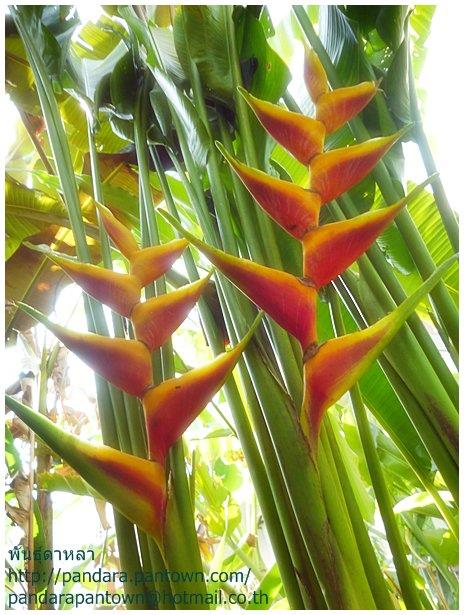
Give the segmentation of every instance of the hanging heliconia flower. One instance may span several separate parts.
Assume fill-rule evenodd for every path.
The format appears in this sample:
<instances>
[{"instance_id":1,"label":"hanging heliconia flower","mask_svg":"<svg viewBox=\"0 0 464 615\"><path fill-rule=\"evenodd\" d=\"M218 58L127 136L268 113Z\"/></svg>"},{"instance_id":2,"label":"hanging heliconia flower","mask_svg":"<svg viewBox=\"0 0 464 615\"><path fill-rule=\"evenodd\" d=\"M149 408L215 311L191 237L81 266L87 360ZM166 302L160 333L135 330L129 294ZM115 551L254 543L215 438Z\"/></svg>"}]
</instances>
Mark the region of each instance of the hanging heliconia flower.
<instances>
[{"instance_id":1,"label":"hanging heliconia flower","mask_svg":"<svg viewBox=\"0 0 464 615\"><path fill-rule=\"evenodd\" d=\"M217 144L224 157L258 203L284 230L301 241L303 249L303 279L233 256L207 245L182 228L179 222L165 212L160 213L246 295L300 342L303 353L305 390L300 422L312 451L316 449L320 425L324 412L350 388L380 354L424 295L430 290L451 263L447 262L407 300L394 311L376 324L362 331L318 344L316 322L317 294L319 289L333 280L360 257L427 182L417 188L409 195L394 205L368 212L345 221L319 226L320 208L362 180L401 136L404 131L348 147L323 152L325 137L351 119L365 107L377 92L379 83L368 82L352 87L330 90L325 72L317 56L310 50L305 61L305 82L316 109L316 118L309 118L258 99L241 89L241 93L266 130L303 164L309 165L309 186L304 188L268 175L235 159L221 144Z\"/></svg>"},{"instance_id":2,"label":"hanging heliconia flower","mask_svg":"<svg viewBox=\"0 0 464 615\"><path fill-rule=\"evenodd\" d=\"M110 383L141 400L145 414L150 460L145 460L109 447L93 445L63 431L47 419L7 396L7 405L97 491L131 521L153 536L163 549L167 494L165 463L169 449L222 386L239 359L261 319L260 314L249 332L237 345L208 364L154 387L151 353L162 346L185 319L207 286L212 272L204 278L170 293L154 297L142 303L140 299L142 287L163 275L189 243L183 238L166 244L140 250L132 233L105 208L99 205L100 214L108 233L123 255L129 260L131 273L125 274L74 261L49 252L45 253L89 294L131 320L136 339L112 338L100 335L72 331L53 322L32 307L19 303L20 308L45 326L67 347Z\"/></svg>"}]
</instances>

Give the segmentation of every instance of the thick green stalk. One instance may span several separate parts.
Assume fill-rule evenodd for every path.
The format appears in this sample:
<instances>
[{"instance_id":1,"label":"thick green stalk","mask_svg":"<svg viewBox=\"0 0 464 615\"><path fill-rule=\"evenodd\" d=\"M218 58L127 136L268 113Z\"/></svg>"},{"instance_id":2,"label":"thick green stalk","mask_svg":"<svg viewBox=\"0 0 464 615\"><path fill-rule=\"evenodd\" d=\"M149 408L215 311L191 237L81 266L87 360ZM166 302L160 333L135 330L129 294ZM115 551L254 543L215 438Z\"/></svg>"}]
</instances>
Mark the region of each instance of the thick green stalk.
<instances>
[{"instance_id":1,"label":"thick green stalk","mask_svg":"<svg viewBox=\"0 0 464 615\"><path fill-rule=\"evenodd\" d=\"M260 505L286 591L291 608L297 609L303 606L300 592L290 556L281 527L279 517L276 510L276 504L271 491L262 458L256 444L250 424L237 387L233 379L229 378L224 385L224 390L234 421ZM205 302L202 298L199 303L199 310L209 344L214 354L220 354L224 348L215 323ZM165 200L171 215L179 219L173 198L156 150L151 150ZM199 276L190 251L184 256L188 273L191 281L195 281Z\"/></svg>"},{"instance_id":2,"label":"thick green stalk","mask_svg":"<svg viewBox=\"0 0 464 615\"><path fill-rule=\"evenodd\" d=\"M282 391L269 375L253 345L246 349L245 357L250 375L271 436L282 470L291 501L304 543L311 557L311 562L329 608L362 608L364 604L363 596L357 595L348 574L328 521L317 467L309 453L293 409L288 408L288 400L282 397Z\"/></svg>"},{"instance_id":3,"label":"thick green stalk","mask_svg":"<svg viewBox=\"0 0 464 615\"><path fill-rule=\"evenodd\" d=\"M379 364L387 377L424 445L437 466L445 482L456 500L458 496L458 475L457 468L449 453L417 401L404 382L385 356L380 356ZM350 293L346 292L345 287L337 284L337 289L339 293L351 314L361 328L367 326L367 321L360 309L363 304L354 287L348 280L346 287L350 289ZM394 435L384 422L382 417L374 407L370 410L375 413L376 418L384 427L416 473L426 489L428 484L413 456L409 452L407 444ZM442 502L441 511L446 505ZM347 281L346 273L342 278ZM352 300L354 296L356 303Z\"/></svg>"},{"instance_id":4,"label":"thick green stalk","mask_svg":"<svg viewBox=\"0 0 464 615\"><path fill-rule=\"evenodd\" d=\"M363 597L363 606L367 609L374 609L379 606L374 599L367 575L369 571L364 569L360 546L356 539L351 515L346 503L338 475L333 460L329 444L322 428L317 455L317 462L325 505L327 510L328 519L330 524L352 583Z\"/></svg>"},{"instance_id":5,"label":"thick green stalk","mask_svg":"<svg viewBox=\"0 0 464 615\"><path fill-rule=\"evenodd\" d=\"M421 602L415 586L414 579L408 560L397 522L393 510L393 506L380 462L371 432L359 386L355 385L350 392L351 400L366 461L372 484L384 525L388 542L391 550L405 604L408 609L421 609ZM341 336L346 333L338 299L335 293L331 288L330 303L334 329L337 336Z\"/></svg>"},{"instance_id":6,"label":"thick green stalk","mask_svg":"<svg viewBox=\"0 0 464 615\"><path fill-rule=\"evenodd\" d=\"M342 458L336 436L335 436L332 417L330 415L323 425L322 437L328 440L325 449L332 457L332 471L338 475L342 491L353 527L355 536L372 593L379 609L393 609L393 603L380 567L379 562L370 539L354 493L349 474Z\"/></svg>"},{"instance_id":7,"label":"thick green stalk","mask_svg":"<svg viewBox=\"0 0 464 615\"><path fill-rule=\"evenodd\" d=\"M407 211L403 211L396 217L396 224L410 251L412 257L423 279L427 279L435 269L435 265L425 244L423 239ZM459 325L457 309L443 282L440 282L429 294L454 345L457 349L459 345ZM339 78L336 70L328 54L317 35L305 10L302 6L293 6L293 10L302 29L307 39L319 57L331 84L335 88L343 86ZM373 175L387 203L394 203L401 197L396 190L384 162L380 161L374 170ZM349 122L354 135L359 142L371 138L361 118L357 117Z\"/></svg>"},{"instance_id":8,"label":"thick green stalk","mask_svg":"<svg viewBox=\"0 0 464 615\"><path fill-rule=\"evenodd\" d=\"M239 364L240 373L246 395L247 403L253 423L253 427L263 459L265 469L278 515L277 522L282 528L297 576L305 590L304 599L310 599L311 605L305 604L305 608L326 608L326 603L320 587L303 544L299 528L291 505L274 446L247 369L243 369ZM235 344L242 337L243 333L237 333L229 311L225 309L224 314L231 337ZM268 531L273 527L267 524Z\"/></svg>"}]
</instances>

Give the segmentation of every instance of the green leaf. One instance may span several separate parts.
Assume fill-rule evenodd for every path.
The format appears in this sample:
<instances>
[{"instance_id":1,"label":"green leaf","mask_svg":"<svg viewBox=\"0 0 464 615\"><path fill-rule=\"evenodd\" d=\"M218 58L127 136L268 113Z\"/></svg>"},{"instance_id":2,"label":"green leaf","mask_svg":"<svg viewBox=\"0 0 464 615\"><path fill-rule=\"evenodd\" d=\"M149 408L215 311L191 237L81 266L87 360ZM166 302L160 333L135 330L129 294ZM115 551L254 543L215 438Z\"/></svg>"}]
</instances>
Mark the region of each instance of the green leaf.
<instances>
[{"instance_id":1,"label":"green leaf","mask_svg":"<svg viewBox=\"0 0 464 615\"><path fill-rule=\"evenodd\" d=\"M117 21L111 18L106 15L102 15L96 23L89 22L78 30L78 34L72 45L72 51L81 58L95 61L105 59L117 46L120 42L125 30L119 25L118 27Z\"/></svg>"},{"instance_id":2,"label":"green leaf","mask_svg":"<svg viewBox=\"0 0 464 615\"><path fill-rule=\"evenodd\" d=\"M274 564L265 575L258 586L255 591L258 596L262 594L266 595L268 599L267 601L257 602L251 601L246 605L246 610L265 610L270 609L273 604L278 597L282 590L282 582L277 564Z\"/></svg>"},{"instance_id":3,"label":"green leaf","mask_svg":"<svg viewBox=\"0 0 464 615\"><path fill-rule=\"evenodd\" d=\"M408 512L419 512L428 516L433 516L441 519L441 515L437 508L431 495L427 492L421 491L404 498L397 502L392 510L397 514ZM445 503L449 503L453 502L453 497L449 491L439 491L439 494Z\"/></svg>"},{"instance_id":4,"label":"green leaf","mask_svg":"<svg viewBox=\"0 0 464 615\"><path fill-rule=\"evenodd\" d=\"M174 42L178 57L185 73L189 74L189 58L196 64L203 87L215 97L231 102L233 98L233 86L227 46L227 33L223 7L219 5L182 5L176 12L173 27ZM186 47L185 36L188 42L188 52Z\"/></svg>"},{"instance_id":5,"label":"green leaf","mask_svg":"<svg viewBox=\"0 0 464 615\"><path fill-rule=\"evenodd\" d=\"M134 112L137 92L139 85L132 52L127 52L116 64L111 74L110 81L110 89L111 99L117 114L123 119L132 119Z\"/></svg>"},{"instance_id":6,"label":"green leaf","mask_svg":"<svg viewBox=\"0 0 464 615\"><path fill-rule=\"evenodd\" d=\"M404 24L409 9L408 5L391 5L387 6L382 6L379 11L376 21L376 28L382 38L393 50L397 50L404 38Z\"/></svg>"},{"instance_id":7,"label":"green leaf","mask_svg":"<svg viewBox=\"0 0 464 615\"><path fill-rule=\"evenodd\" d=\"M59 491L81 496L88 496L94 498L100 498L100 496L91 486L86 483L82 477L72 471L63 472L63 467L55 466L53 472L42 472L37 475L38 484L40 488L50 492Z\"/></svg>"},{"instance_id":8,"label":"green leaf","mask_svg":"<svg viewBox=\"0 0 464 615\"><path fill-rule=\"evenodd\" d=\"M10 430L8 426L5 423L5 459L8 471L8 474L12 477L19 473L22 469L22 464L20 455L14 444L14 439Z\"/></svg>"},{"instance_id":9,"label":"green leaf","mask_svg":"<svg viewBox=\"0 0 464 615\"><path fill-rule=\"evenodd\" d=\"M175 111L181 123L188 141L191 153L195 161L199 167L203 167L206 163L209 147L209 139L205 128L196 111L194 106L188 97L176 86L167 73L164 72L157 68L153 68L153 73L156 80ZM156 115L158 109L154 109Z\"/></svg>"},{"instance_id":10,"label":"green leaf","mask_svg":"<svg viewBox=\"0 0 464 615\"><path fill-rule=\"evenodd\" d=\"M341 81L345 85L354 85L360 81L361 68L365 62L359 48L356 31L358 27L356 22L350 20L336 5L326 5L320 7L319 28L319 37L336 68Z\"/></svg>"},{"instance_id":11,"label":"green leaf","mask_svg":"<svg viewBox=\"0 0 464 615\"><path fill-rule=\"evenodd\" d=\"M69 226L66 209L62 203L37 190L33 190L17 182L11 177L7 175L5 179L5 205L7 214L6 219L6 231L8 236L18 239L22 239L43 230L50 224Z\"/></svg>"},{"instance_id":12,"label":"green leaf","mask_svg":"<svg viewBox=\"0 0 464 615\"><path fill-rule=\"evenodd\" d=\"M243 39L240 55L242 64L253 60L256 65L256 69L253 74L248 89L255 97L275 103L281 98L287 87L291 77L288 68L267 41L262 22L247 10L244 18L240 25Z\"/></svg>"},{"instance_id":13,"label":"green leaf","mask_svg":"<svg viewBox=\"0 0 464 615\"><path fill-rule=\"evenodd\" d=\"M37 115L41 114L40 105L32 71L26 57L26 53L21 39L17 36L8 36L5 40L5 88L7 93L18 108L33 115Z\"/></svg>"},{"instance_id":14,"label":"green leaf","mask_svg":"<svg viewBox=\"0 0 464 615\"><path fill-rule=\"evenodd\" d=\"M405 39L396 50L392 59L385 78L382 84L382 88L386 93L388 107L397 119L404 124L411 122L410 105L408 77L409 52L407 38Z\"/></svg>"}]
</instances>

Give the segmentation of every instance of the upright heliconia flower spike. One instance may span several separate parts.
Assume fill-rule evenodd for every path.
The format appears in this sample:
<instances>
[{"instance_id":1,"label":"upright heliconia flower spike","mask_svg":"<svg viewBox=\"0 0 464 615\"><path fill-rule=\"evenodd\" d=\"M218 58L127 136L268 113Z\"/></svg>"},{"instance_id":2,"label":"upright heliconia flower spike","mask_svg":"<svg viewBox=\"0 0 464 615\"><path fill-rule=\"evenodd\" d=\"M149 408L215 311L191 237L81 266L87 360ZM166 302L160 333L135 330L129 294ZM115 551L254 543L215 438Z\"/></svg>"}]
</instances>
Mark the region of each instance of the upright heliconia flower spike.
<instances>
[{"instance_id":1,"label":"upright heliconia flower spike","mask_svg":"<svg viewBox=\"0 0 464 615\"><path fill-rule=\"evenodd\" d=\"M379 356L419 303L430 291L455 261L457 256L453 256L442 264L414 293L392 312L373 325L360 331L329 340L315 349L304 365L305 389L301 420L302 425L312 447L316 446L321 422L325 411L353 386Z\"/></svg>"},{"instance_id":2,"label":"upright heliconia flower spike","mask_svg":"<svg viewBox=\"0 0 464 615\"><path fill-rule=\"evenodd\" d=\"M316 119L297 113L289 111L277 105L256 98L242 88L238 89L254 112L258 119L269 134L303 164L307 165L315 154L322 152L323 148L326 130L324 124Z\"/></svg>"},{"instance_id":3,"label":"upright heliconia flower spike","mask_svg":"<svg viewBox=\"0 0 464 615\"><path fill-rule=\"evenodd\" d=\"M318 56L312 49L307 48L305 51L304 74L304 80L309 94L313 102L316 103L322 95L329 91L329 87L326 73Z\"/></svg>"},{"instance_id":4,"label":"upright heliconia flower spike","mask_svg":"<svg viewBox=\"0 0 464 615\"><path fill-rule=\"evenodd\" d=\"M136 338L141 341L152 351L162 346L185 319L200 297L210 278L212 272L206 277L169 293L152 298L145 302L137 304L132 313L132 320Z\"/></svg>"},{"instance_id":5,"label":"upright heliconia flower spike","mask_svg":"<svg viewBox=\"0 0 464 615\"><path fill-rule=\"evenodd\" d=\"M166 484L164 467L158 463L127 454L107 446L91 444L60 428L47 418L6 395L6 405L57 454L76 471L80 474L85 481L120 512L140 528L155 538L158 544L162 547L166 505Z\"/></svg>"},{"instance_id":6,"label":"upright heliconia flower spike","mask_svg":"<svg viewBox=\"0 0 464 615\"><path fill-rule=\"evenodd\" d=\"M336 198L362 180L375 166L380 159L404 133L405 128L390 136L371 139L358 145L331 150L313 158L310 167L311 176L310 181L310 188L316 191L320 194L323 204Z\"/></svg>"},{"instance_id":7,"label":"upright heliconia flower spike","mask_svg":"<svg viewBox=\"0 0 464 615\"><path fill-rule=\"evenodd\" d=\"M141 284L137 277L88 264L79 262L47 253L50 259L58 265L87 293L123 316L129 317L133 308L140 300Z\"/></svg>"},{"instance_id":8,"label":"upright heliconia flower spike","mask_svg":"<svg viewBox=\"0 0 464 615\"><path fill-rule=\"evenodd\" d=\"M308 230L318 225L321 199L318 194L287 181L281 180L241 163L229 154L221 144L216 142L218 148L255 199L268 214L291 235L301 240Z\"/></svg>"},{"instance_id":9,"label":"upright heliconia flower spike","mask_svg":"<svg viewBox=\"0 0 464 615\"><path fill-rule=\"evenodd\" d=\"M33 308L22 303L18 303L19 307L30 316L40 322L48 329L70 350L101 376L119 388L134 396L141 397L147 389L153 384L151 358L150 352L141 341L112 338L91 333L84 333L72 331L51 321L45 316Z\"/></svg>"},{"instance_id":10,"label":"upright heliconia flower spike","mask_svg":"<svg viewBox=\"0 0 464 615\"><path fill-rule=\"evenodd\" d=\"M249 260L233 256L206 244L195 237L183 228L177 220L161 209L160 213L194 245L252 301L298 340L304 350L314 343L316 338L316 310L317 290L291 274L255 263Z\"/></svg>"},{"instance_id":11,"label":"upright heliconia flower spike","mask_svg":"<svg viewBox=\"0 0 464 615\"><path fill-rule=\"evenodd\" d=\"M130 259L132 255L139 251L139 247L131 231L117 219L109 209L103 205L97 202L95 203L106 231L116 246L126 258Z\"/></svg>"},{"instance_id":12,"label":"upright heliconia flower spike","mask_svg":"<svg viewBox=\"0 0 464 615\"><path fill-rule=\"evenodd\" d=\"M354 86L339 88L332 91L321 94L317 101L316 108L316 119L320 121L325 127L327 134L331 134L362 111L375 95L378 89L379 82L373 81L368 81Z\"/></svg>"},{"instance_id":13,"label":"upright heliconia flower spike","mask_svg":"<svg viewBox=\"0 0 464 615\"><path fill-rule=\"evenodd\" d=\"M216 393L220 389L235 366L255 331L261 319L261 313L256 319L248 333L236 346L229 351L221 354L208 364L192 370L177 378L173 378L148 391L142 400L146 421L149 451L149 457L163 464L168 450L209 402Z\"/></svg>"},{"instance_id":14,"label":"upright heliconia flower spike","mask_svg":"<svg viewBox=\"0 0 464 615\"><path fill-rule=\"evenodd\" d=\"M142 249L132 255L129 260L131 273L138 278L143 286L146 286L168 271L172 265L179 257L188 244L185 239L177 239L167 243Z\"/></svg>"}]
</instances>

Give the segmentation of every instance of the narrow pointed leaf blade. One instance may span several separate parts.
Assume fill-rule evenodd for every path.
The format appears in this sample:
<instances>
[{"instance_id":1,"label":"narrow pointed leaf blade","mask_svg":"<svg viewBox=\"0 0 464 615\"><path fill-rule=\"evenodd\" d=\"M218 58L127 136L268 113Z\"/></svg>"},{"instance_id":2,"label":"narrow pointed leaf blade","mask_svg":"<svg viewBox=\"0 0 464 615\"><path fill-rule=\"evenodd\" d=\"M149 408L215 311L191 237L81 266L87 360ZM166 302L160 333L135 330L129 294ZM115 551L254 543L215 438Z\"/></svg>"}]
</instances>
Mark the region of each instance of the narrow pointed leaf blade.
<instances>
[{"instance_id":1,"label":"narrow pointed leaf blade","mask_svg":"<svg viewBox=\"0 0 464 615\"><path fill-rule=\"evenodd\" d=\"M38 311L24 304L20 303L19 305L23 311L41 323L48 329L68 348L96 372L114 385L132 395L141 397L146 389L152 385L152 378L151 355L145 345L139 341L108 337L95 334L72 331L51 321Z\"/></svg>"},{"instance_id":2,"label":"narrow pointed leaf blade","mask_svg":"<svg viewBox=\"0 0 464 615\"><path fill-rule=\"evenodd\" d=\"M156 80L175 111L185 131L185 135L188 140L192 156L199 167L203 167L206 163L209 149L209 138L205 127L197 113L195 107L186 95L176 86L167 73L157 68L153 68L152 71Z\"/></svg>"},{"instance_id":3,"label":"narrow pointed leaf blade","mask_svg":"<svg viewBox=\"0 0 464 615\"><path fill-rule=\"evenodd\" d=\"M158 463L127 454L107 446L91 444L60 428L47 418L6 395L6 405L40 437L48 446L81 475L86 482L132 522L151 535L161 544L163 532L166 502L165 474L163 466Z\"/></svg>"}]
</instances>

